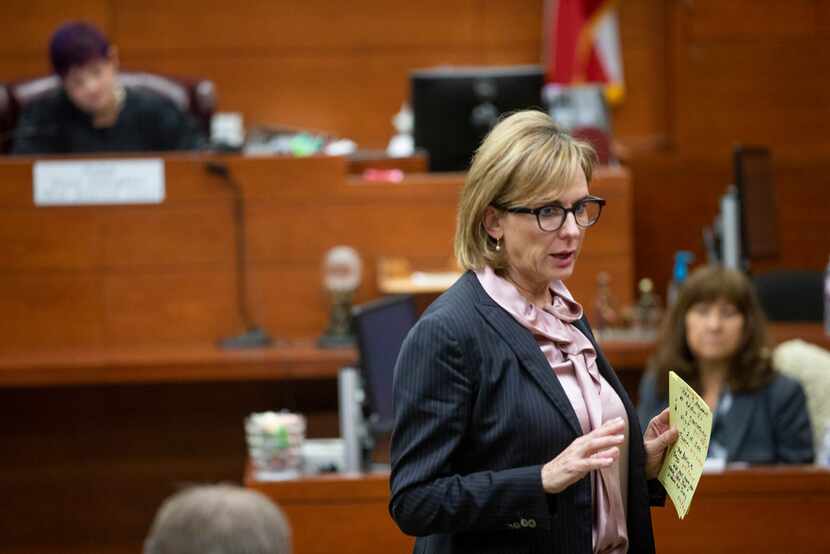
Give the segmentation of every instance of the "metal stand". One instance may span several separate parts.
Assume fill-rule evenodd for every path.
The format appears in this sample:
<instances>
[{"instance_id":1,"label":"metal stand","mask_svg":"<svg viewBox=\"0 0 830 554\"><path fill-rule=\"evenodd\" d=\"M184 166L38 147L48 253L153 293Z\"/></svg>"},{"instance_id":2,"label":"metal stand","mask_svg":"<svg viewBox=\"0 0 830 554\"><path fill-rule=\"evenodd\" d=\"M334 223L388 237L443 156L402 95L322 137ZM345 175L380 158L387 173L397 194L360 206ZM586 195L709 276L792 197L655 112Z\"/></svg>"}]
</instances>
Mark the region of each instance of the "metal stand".
<instances>
[{"instance_id":1,"label":"metal stand","mask_svg":"<svg viewBox=\"0 0 830 554\"><path fill-rule=\"evenodd\" d=\"M345 473L357 473L364 470L364 455L367 445L371 440L367 424L363 415L362 407L364 396L359 370L352 367L345 367L340 369L338 376L339 413L340 425L340 434L344 444L344 461L343 468Z\"/></svg>"},{"instance_id":2,"label":"metal stand","mask_svg":"<svg viewBox=\"0 0 830 554\"><path fill-rule=\"evenodd\" d=\"M742 270L741 257L741 228L739 202L738 191L734 185L730 185L726 193L722 196L720 204L721 212L721 262L725 267L737 270Z\"/></svg>"}]
</instances>

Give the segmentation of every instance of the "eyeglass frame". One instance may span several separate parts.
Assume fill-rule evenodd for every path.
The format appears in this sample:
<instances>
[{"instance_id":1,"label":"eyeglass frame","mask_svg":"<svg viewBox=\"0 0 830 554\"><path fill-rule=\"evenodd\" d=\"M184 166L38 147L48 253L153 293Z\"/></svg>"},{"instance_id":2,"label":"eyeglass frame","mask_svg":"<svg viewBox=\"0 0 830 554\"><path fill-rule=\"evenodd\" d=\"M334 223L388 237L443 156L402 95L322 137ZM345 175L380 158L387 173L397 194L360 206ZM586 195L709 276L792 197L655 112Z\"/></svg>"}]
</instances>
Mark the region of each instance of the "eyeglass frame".
<instances>
[{"instance_id":1,"label":"eyeglass frame","mask_svg":"<svg viewBox=\"0 0 830 554\"><path fill-rule=\"evenodd\" d=\"M588 196L576 201L569 209L558 203L549 203L537 208L521 207L508 207L500 204L492 203L493 207L511 213L531 214L536 216L537 224L539 228L542 232L555 232L560 230L564 225L567 220L568 214L573 214L575 223L582 229L586 229L594 225L599 220L603 208L606 204L606 200L602 198L594 196ZM553 207L563 210L564 214L561 223L555 229L549 230L543 228L541 224L540 215L541 211ZM596 219L591 223L587 225L580 224L577 218L576 210L584 204L589 202L596 203L599 207L599 212Z\"/></svg>"}]
</instances>

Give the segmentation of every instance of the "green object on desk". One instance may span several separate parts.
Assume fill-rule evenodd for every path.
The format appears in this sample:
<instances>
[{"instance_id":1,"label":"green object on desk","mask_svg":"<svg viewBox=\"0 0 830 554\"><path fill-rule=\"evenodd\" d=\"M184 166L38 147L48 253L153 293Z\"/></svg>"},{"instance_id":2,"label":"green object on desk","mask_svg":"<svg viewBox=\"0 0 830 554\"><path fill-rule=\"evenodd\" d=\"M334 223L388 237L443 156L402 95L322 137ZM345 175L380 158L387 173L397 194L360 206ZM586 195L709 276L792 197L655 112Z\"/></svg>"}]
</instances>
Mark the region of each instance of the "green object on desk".
<instances>
[{"instance_id":1,"label":"green object on desk","mask_svg":"<svg viewBox=\"0 0 830 554\"><path fill-rule=\"evenodd\" d=\"M289 140L289 148L292 154L297 157L303 157L310 156L320 151L324 141L319 137L314 136L307 133L299 133Z\"/></svg>"}]
</instances>

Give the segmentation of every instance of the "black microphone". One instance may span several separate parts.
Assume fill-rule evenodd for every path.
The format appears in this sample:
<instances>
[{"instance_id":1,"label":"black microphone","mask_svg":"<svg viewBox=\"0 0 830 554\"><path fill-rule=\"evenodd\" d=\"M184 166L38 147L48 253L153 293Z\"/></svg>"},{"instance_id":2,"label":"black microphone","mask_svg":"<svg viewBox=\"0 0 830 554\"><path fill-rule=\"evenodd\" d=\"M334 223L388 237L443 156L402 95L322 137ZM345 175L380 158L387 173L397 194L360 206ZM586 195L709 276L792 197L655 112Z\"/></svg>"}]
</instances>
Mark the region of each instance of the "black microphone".
<instances>
[{"instance_id":1,"label":"black microphone","mask_svg":"<svg viewBox=\"0 0 830 554\"><path fill-rule=\"evenodd\" d=\"M273 341L266 331L255 323L250 313L247 277L246 220L245 217L245 201L241 186L234 177L229 166L223 161L209 160L205 164L205 168L208 173L221 179L234 192L234 221L236 240L236 259L237 303L241 320L246 330L243 334L233 337L218 340L219 347L229 349L238 349L262 347L270 345Z\"/></svg>"}]
</instances>

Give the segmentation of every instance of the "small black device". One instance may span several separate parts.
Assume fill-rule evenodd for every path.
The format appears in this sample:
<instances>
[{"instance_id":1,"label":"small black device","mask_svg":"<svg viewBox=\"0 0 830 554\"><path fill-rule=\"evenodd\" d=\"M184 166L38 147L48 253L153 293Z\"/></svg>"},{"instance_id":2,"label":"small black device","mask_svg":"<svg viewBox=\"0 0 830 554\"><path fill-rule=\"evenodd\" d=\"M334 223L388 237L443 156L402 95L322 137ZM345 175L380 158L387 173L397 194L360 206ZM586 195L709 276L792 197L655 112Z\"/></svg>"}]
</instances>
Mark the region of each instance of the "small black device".
<instances>
[{"instance_id":1,"label":"small black device","mask_svg":"<svg viewBox=\"0 0 830 554\"><path fill-rule=\"evenodd\" d=\"M410 76L412 109L414 114L414 145L429 152L429 171L464 171L468 169L472 155L482 140L503 114L524 109L543 108L542 91L544 84L544 72L541 66L531 65L513 66L469 66L465 67L447 66L413 71Z\"/></svg>"},{"instance_id":2,"label":"small black device","mask_svg":"<svg viewBox=\"0 0 830 554\"><path fill-rule=\"evenodd\" d=\"M741 250L745 268L754 260L773 258L779 255L777 215L772 156L767 148L755 146L736 146L733 153L734 182L738 192L741 227Z\"/></svg>"}]
</instances>

